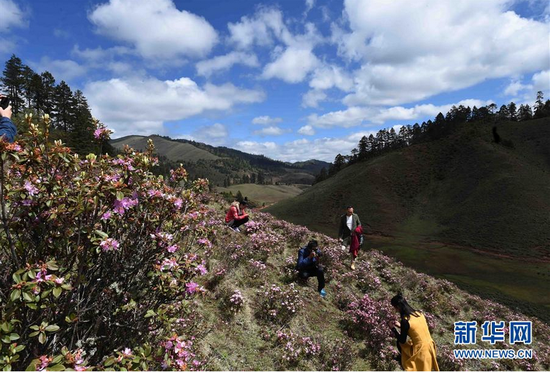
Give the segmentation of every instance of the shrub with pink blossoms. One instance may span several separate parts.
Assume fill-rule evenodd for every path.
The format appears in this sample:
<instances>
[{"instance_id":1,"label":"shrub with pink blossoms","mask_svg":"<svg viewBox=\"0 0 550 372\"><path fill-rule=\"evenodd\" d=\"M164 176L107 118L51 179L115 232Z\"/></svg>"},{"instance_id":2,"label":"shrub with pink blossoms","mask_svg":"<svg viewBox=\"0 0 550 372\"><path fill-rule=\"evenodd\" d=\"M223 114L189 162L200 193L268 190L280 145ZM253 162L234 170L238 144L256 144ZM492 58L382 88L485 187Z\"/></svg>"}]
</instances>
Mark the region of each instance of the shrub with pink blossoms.
<instances>
[{"instance_id":1,"label":"shrub with pink blossoms","mask_svg":"<svg viewBox=\"0 0 550 372\"><path fill-rule=\"evenodd\" d=\"M73 153L59 141L52 142L47 131L49 117L38 123L27 117L28 133L21 133L15 146L0 142L0 201L2 209L0 236L0 260L3 269L0 273L0 289L1 337L6 329L11 342L0 348L0 369L24 370L33 362L32 368L96 368L114 350L132 349L135 356L140 347L148 342L155 346L159 333L145 331L150 327L154 329L161 326L159 307L177 305L204 290L193 280L203 272L202 258L190 253L198 239L212 239L213 230L206 222L207 211L197 204L208 185L203 179L188 183L183 169L174 170L177 175L169 182L151 172L151 167L157 163L151 142L146 152L136 152L127 148L117 157L90 155L83 157ZM61 354L60 350L74 350L81 350L73 363ZM162 197L151 197L148 190L160 190ZM100 140L106 131L96 133ZM150 363L147 368L161 368ZM122 354L122 361L131 358Z\"/></svg>"}]
</instances>

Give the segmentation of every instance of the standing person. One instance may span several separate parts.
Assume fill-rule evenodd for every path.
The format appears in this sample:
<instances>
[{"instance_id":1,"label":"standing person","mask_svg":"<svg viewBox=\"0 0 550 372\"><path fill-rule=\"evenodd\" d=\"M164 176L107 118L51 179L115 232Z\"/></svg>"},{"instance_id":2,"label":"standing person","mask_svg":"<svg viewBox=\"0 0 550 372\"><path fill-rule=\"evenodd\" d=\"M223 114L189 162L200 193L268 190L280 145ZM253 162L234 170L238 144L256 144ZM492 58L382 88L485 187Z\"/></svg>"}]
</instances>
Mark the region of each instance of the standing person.
<instances>
[{"instance_id":1,"label":"standing person","mask_svg":"<svg viewBox=\"0 0 550 372\"><path fill-rule=\"evenodd\" d=\"M235 232L240 232L239 226L249 221L249 217L245 210L247 206L246 200L241 202L235 201L231 205L226 215L225 220L226 225L233 229Z\"/></svg>"},{"instance_id":2,"label":"standing person","mask_svg":"<svg viewBox=\"0 0 550 372\"><path fill-rule=\"evenodd\" d=\"M353 232L351 238L350 244L350 248L349 252L351 253L352 257L351 269L355 271L355 261L358 255L358 252L362 242L361 241L363 230L361 225L359 225Z\"/></svg>"},{"instance_id":3,"label":"standing person","mask_svg":"<svg viewBox=\"0 0 550 372\"><path fill-rule=\"evenodd\" d=\"M318 291L323 299L326 295L326 291L324 290L325 284L324 271L323 267L319 265L319 257L321 257L322 253L318 247L318 242L315 240L310 240L307 246L301 248L298 253L298 259L296 268L299 272L299 276L304 279L312 276L316 276L318 280Z\"/></svg>"},{"instance_id":4,"label":"standing person","mask_svg":"<svg viewBox=\"0 0 550 372\"><path fill-rule=\"evenodd\" d=\"M436 355L436 347L435 343L431 337L425 316L419 311L412 308L403 297L400 293L391 299L391 303L394 308L401 316L401 321L396 323L392 330L397 340L397 345L401 355L401 362L402 366L405 371L439 371ZM411 340L406 340L408 336Z\"/></svg>"},{"instance_id":5,"label":"standing person","mask_svg":"<svg viewBox=\"0 0 550 372\"><path fill-rule=\"evenodd\" d=\"M338 237L340 242L342 243L342 249L345 250L349 247L351 248L351 239L353 234L358 226L361 226L361 222L358 215L354 213L354 210L352 206L348 206L346 213L341 216L340 220ZM352 269L356 268L354 264L355 259L352 254Z\"/></svg>"},{"instance_id":6,"label":"standing person","mask_svg":"<svg viewBox=\"0 0 550 372\"><path fill-rule=\"evenodd\" d=\"M12 108L8 101L6 96L0 94L0 100L3 104L7 100L7 107L5 108L1 107L4 105L0 105L0 138L3 138L9 142L13 143L18 130L11 120L12 112Z\"/></svg>"}]
</instances>

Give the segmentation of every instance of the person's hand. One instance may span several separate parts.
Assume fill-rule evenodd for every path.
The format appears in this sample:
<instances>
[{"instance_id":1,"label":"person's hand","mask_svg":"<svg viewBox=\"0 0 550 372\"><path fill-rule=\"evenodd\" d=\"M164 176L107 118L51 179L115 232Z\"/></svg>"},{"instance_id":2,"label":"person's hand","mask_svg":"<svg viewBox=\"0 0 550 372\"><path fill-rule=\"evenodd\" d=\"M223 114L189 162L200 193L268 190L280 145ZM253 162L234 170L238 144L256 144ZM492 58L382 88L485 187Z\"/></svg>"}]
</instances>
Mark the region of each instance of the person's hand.
<instances>
[{"instance_id":1,"label":"person's hand","mask_svg":"<svg viewBox=\"0 0 550 372\"><path fill-rule=\"evenodd\" d=\"M395 321L394 326L398 328L400 328L400 326L401 326L399 321Z\"/></svg>"},{"instance_id":2,"label":"person's hand","mask_svg":"<svg viewBox=\"0 0 550 372\"><path fill-rule=\"evenodd\" d=\"M12 113L12 107L11 105L7 105L9 106L5 109L2 109L0 106L0 116L5 117L11 119Z\"/></svg>"},{"instance_id":3,"label":"person's hand","mask_svg":"<svg viewBox=\"0 0 550 372\"><path fill-rule=\"evenodd\" d=\"M310 255L307 257L311 258L314 258L316 255L314 251L311 251Z\"/></svg>"}]
</instances>

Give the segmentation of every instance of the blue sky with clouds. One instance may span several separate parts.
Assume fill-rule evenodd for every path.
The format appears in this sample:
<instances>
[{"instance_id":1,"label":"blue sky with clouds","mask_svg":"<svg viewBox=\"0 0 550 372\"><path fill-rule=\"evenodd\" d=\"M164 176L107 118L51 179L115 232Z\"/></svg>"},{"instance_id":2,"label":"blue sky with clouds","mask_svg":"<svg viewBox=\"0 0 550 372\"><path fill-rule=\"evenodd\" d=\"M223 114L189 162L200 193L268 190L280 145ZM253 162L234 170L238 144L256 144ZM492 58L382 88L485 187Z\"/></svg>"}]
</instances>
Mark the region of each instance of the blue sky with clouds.
<instances>
[{"instance_id":1,"label":"blue sky with clouds","mask_svg":"<svg viewBox=\"0 0 550 372\"><path fill-rule=\"evenodd\" d=\"M0 61L5 61L14 53L37 72L51 71L58 81L66 80L73 89L81 89L87 97L94 115L116 132L115 137L133 134L160 134L231 147L287 161L315 158L332 161L337 153L348 154L363 135L375 132L384 127L421 122L449 109L453 104L482 105L489 103L533 103L537 89L550 95L550 7L546 1L530 0L394 0L281 0L277 1L159 0L0 0Z\"/></svg>"}]
</instances>

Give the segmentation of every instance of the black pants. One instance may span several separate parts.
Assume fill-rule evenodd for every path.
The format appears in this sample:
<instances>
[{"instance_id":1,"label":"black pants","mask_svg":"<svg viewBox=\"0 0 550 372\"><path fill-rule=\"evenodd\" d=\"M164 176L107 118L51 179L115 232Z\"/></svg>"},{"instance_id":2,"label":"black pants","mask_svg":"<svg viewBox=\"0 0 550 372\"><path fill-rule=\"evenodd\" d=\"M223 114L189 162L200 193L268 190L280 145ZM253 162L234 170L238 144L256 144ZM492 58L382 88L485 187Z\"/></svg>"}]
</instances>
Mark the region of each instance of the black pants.
<instances>
[{"instance_id":1,"label":"black pants","mask_svg":"<svg viewBox=\"0 0 550 372\"><path fill-rule=\"evenodd\" d=\"M325 286L324 269L321 267L313 267L307 270L303 270L299 271L299 276L304 279L306 279L313 276L316 276L318 280L318 291L321 291Z\"/></svg>"},{"instance_id":2,"label":"black pants","mask_svg":"<svg viewBox=\"0 0 550 372\"><path fill-rule=\"evenodd\" d=\"M236 228L244 224L249 221L249 220L248 216L243 219L237 220L234 219L227 223L228 226L235 229Z\"/></svg>"}]
</instances>

